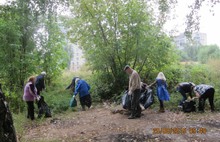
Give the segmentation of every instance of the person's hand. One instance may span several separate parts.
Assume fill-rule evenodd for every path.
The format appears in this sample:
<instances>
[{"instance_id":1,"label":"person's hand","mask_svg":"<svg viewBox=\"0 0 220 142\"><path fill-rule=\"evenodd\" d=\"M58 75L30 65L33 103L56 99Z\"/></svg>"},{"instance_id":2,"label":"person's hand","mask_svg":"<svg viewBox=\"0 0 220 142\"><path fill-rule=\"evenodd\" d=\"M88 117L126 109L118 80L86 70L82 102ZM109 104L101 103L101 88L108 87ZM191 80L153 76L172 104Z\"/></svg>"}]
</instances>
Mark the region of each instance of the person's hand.
<instances>
[{"instance_id":1,"label":"person's hand","mask_svg":"<svg viewBox=\"0 0 220 142\"><path fill-rule=\"evenodd\" d=\"M77 94L73 93L75 94L71 95L75 97Z\"/></svg>"},{"instance_id":2,"label":"person's hand","mask_svg":"<svg viewBox=\"0 0 220 142\"><path fill-rule=\"evenodd\" d=\"M41 96L38 95L36 98L38 102L40 100Z\"/></svg>"},{"instance_id":3,"label":"person's hand","mask_svg":"<svg viewBox=\"0 0 220 142\"><path fill-rule=\"evenodd\" d=\"M150 86L148 85L146 85L145 88L146 89L150 88Z\"/></svg>"},{"instance_id":4,"label":"person's hand","mask_svg":"<svg viewBox=\"0 0 220 142\"><path fill-rule=\"evenodd\" d=\"M200 98L198 97L193 97L192 100Z\"/></svg>"},{"instance_id":5,"label":"person's hand","mask_svg":"<svg viewBox=\"0 0 220 142\"><path fill-rule=\"evenodd\" d=\"M131 95L133 93L130 91L129 90L128 95Z\"/></svg>"}]
</instances>

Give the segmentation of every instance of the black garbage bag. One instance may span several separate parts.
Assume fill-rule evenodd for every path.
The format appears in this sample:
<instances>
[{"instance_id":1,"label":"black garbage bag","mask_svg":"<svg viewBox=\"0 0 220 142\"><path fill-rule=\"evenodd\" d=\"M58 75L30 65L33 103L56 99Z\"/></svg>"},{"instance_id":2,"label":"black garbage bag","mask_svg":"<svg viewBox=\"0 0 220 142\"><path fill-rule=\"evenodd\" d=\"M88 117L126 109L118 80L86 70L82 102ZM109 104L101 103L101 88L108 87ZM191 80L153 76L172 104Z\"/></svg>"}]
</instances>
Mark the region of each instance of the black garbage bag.
<instances>
[{"instance_id":1,"label":"black garbage bag","mask_svg":"<svg viewBox=\"0 0 220 142\"><path fill-rule=\"evenodd\" d=\"M1 89L1 84L0 86L0 141L3 142L17 142L16 134L15 129L13 123L12 115L9 109L8 103L6 102L5 97Z\"/></svg>"},{"instance_id":2,"label":"black garbage bag","mask_svg":"<svg viewBox=\"0 0 220 142\"><path fill-rule=\"evenodd\" d=\"M195 100L187 100L183 102L183 104L182 111L187 113L191 112L195 112L196 110L196 104Z\"/></svg>"},{"instance_id":3,"label":"black garbage bag","mask_svg":"<svg viewBox=\"0 0 220 142\"><path fill-rule=\"evenodd\" d=\"M144 107L146 109L151 106L154 102L154 95L153 97L152 90L151 89L147 89L146 91L141 94L140 101L140 105L141 103Z\"/></svg>"},{"instance_id":4,"label":"black garbage bag","mask_svg":"<svg viewBox=\"0 0 220 142\"><path fill-rule=\"evenodd\" d=\"M43 114L45 117L52 117L50 109L46 102L45 103L44 98L45 97L41 96L39 101L36 103L38 103L38 107L39 111L38 114L38 118L42 117Z\"/></svg>"},{"instance_id":5,"label":"black garbage bag","mask_svg":"<svg viewBox=\"0 0 220 142\"><path fill-rule=\"evenodd\" d=\"M132 100L131 95L128 95L128 91L127 90L123 93L125 94L122 96L122 105L124 109L126 109L130 110L131 108L131 98Z\"/></svg>"},{"instance_id":6,"label":"black garbage bag","mask_svg":"<svg viewBox=\"0 0 220 142\"><path fill-rule=\"evenodd\" d=\"M146 99L146 93L148 92L144 91L146 92L142 92L139 100L140 102L140 104L144 105L146 101L147 97Z\"/></svg>"}]
</instances>

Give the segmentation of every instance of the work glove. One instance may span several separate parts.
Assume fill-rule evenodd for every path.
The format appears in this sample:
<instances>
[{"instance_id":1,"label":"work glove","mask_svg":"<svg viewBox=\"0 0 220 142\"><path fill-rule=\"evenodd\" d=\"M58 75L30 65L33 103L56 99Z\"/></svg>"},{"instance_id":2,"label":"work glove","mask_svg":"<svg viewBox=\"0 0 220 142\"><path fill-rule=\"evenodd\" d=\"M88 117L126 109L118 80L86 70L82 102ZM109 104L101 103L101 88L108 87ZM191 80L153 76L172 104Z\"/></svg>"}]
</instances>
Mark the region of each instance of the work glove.
<instances>
[{"instance_id":1,"label":"work glove","mask_svg":"<svg viewBox=\"0 0 220 142\"><path fill-rule=\"evenodd\" d=\"M128 95L132 95L132 92L130 91L129 90Z\"/></svg>"},{"instance_id":2,"label":"work glove","mask_svg":"<svg viewBox=\"0 0 220 142\"><path fill-rule=\"evenodd\" d=\"M38 102L40 100L41 96L38 95L36 98Z\"/></svg>"}]
</instances>

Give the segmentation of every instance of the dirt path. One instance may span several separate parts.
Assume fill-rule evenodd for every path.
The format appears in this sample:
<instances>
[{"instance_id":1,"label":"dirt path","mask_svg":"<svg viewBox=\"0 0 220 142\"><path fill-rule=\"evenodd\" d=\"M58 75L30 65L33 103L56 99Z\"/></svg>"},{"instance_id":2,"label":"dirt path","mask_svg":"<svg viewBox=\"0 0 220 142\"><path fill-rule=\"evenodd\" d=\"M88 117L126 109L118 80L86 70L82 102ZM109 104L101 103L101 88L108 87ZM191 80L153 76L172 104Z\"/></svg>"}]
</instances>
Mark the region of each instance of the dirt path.
<instances>
[{"instance_id":1,"label":"dirt path","mask_svg":"<svg viewBox=\"0 0 220 142\"><path fill-rule=\"evenodd\" d=\"M151 109L143 111L143 116L139 119L129 120L127 115L119 113L112 113L113 109L121 109L121 105L113 108L104 106L100 108L94 108L90 110L86 111L72 112L68 114L63 114L58 117L47 119L45 123L36 125L32 124L32 126L26 128L26 132L21 141L32 142L34 141L39 142L146 142L152 142L156 141L169 142L204 142L220 142L220 113L215 113L207 112L203 114L198 113L194 113L188 114L180 112L173 112L167 111L164 113L158 113L154 110Z\"/></svg>"}]
</instances>

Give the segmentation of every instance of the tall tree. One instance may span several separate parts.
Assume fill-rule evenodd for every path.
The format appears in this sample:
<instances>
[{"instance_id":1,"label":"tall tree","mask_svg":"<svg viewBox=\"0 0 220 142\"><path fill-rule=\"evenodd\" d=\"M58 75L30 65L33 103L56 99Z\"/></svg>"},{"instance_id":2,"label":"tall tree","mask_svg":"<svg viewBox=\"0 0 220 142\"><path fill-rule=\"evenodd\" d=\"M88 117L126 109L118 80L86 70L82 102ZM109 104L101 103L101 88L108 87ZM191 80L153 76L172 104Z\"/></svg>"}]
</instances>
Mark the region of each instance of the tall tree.
<instances>
[{"instance_id":1,"label":"tall tree","mask_svg":"<svg viewBox=\"0 0 220 142\"><path fill-rule=\"evenodd\" d=\"M171 59L175 60L171 54L173 54L170 39L161 31L160 27L154 26L154 19L151 17L144 1L136 0L125 1L123 0L100 1L94 0L73 1L72 2L73 9L72 10L74 17L70 22L71 27L70 36L73 37L73 41L76 41L85 51L86 57L92 68L96 73L100 74L99 79L102 80L100 84L109 84L112 88L110 93L118 93L126 83L125 80L125 74L123 71L123 67L127 64L136 69L139 73L143 73L144 75L149 74L150 71L160 69L171 62Z\"/></svg>"},{"instance_id":2,"label":"tall tree","mask_svg":"<svg viewBox=\"0 0 220 142\"><path fill-rule=\"evenodd\" d=\"M68 61L68 56L66 50L65 52L66 41L65 43L64 31L61 31L63 27L59 18L58 15L59 10L61 11L63 7L61 7L67 4L66 0L48 0L41 3L39 1L38 3L41 8L41 14L39 18L40 24L37 31L35 36L37 41L38 41L37 50L38 53L36 57L38 59L36 63L38 65L38 69L37 69L39 72L43 70L47 72L47 83L50 84L52 79L53 79L60 74L61 70L62 70L66 67L69 60Z\"/></svg>"},{"instance_id":3,"label":"tall tree","mask_svg":"<svg viewBox=\"0 0 220 142\"><path fill-rule=\"evenodd\" d=\"M17 19L20 19L19 15L15 12L17 8L12 5L10 6L1 6L0 9L0 44L0 51L1 49L0 56L0 69L1 67L0 74L0 81L6 83L11 91L16 90L19 85L19 66L22 64L19 62L20 58L20 45L21 45L20 41L21 35L20 28L17 24Z\"/></svg>"},{"instance_id":4,"label":"tall tree","mask_svg":"<svg viewBox=\"0 0 220 142\"><path fill-rule=\"evenodd\" d=\"M50 84L51 80L60 74L62 69L65 68L68 61L66 56L66 52L63 47L65 46L63 33L62 33L57 21L58 15L58 8L62 7L59 2L65 2L65 0L59 0L53 1L49 0L45 1L31 0L20 0L18 1L13 1L0 7L0 43L1 41L0 50L0 68L1 66L0 75L0 81L4 83L7 87L9 91L6 91L6 95L11 94L10 96L14 102L13 104L17 109L19 105L16 101L21 101L19 95L16 94L23 89L24 82L28 76L38 73L43 70L46 70L49 74L47 79Z\"/></svg>"}]
</instances>

